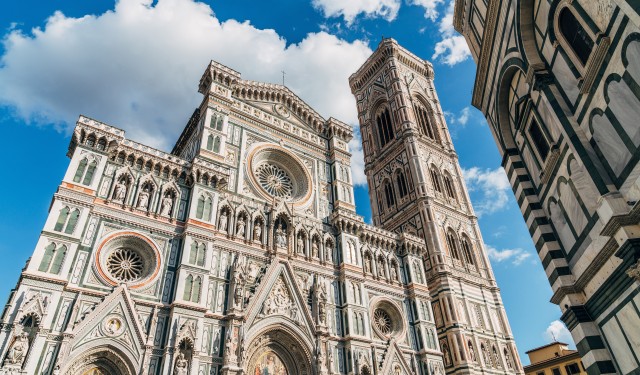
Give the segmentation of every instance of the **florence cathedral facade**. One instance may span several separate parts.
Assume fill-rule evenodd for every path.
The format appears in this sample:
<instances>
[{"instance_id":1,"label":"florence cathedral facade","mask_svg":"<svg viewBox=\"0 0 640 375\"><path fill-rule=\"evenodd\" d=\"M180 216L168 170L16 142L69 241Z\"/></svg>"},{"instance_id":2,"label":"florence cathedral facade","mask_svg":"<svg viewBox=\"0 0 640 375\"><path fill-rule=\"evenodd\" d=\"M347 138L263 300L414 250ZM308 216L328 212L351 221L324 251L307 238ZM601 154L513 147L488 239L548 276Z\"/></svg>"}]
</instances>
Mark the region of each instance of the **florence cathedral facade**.
<instances>
[{"instance_id":1,"label":"florence cathedral facade","mask_svg":"<svg viewBox=\"0 0 640 375\"><path fill-rule=\"evenodd\" d=\"M407 51L391 39L386 39L349 81L357 103L374 224L368 225L355 211L348 143L353 136L352 127L333 118L324 119L285 86L242 80L240 73L213 61L205 70L198 87L203 99L169 154L127 139L124 131L81 115L77 122L68 151L70 165L55 195L42 234L2 314L0 336L1 374L121 375L210 375L457 374L523 374L519 357L434 87L432 65Z\"/></svg>"}]
</instances>

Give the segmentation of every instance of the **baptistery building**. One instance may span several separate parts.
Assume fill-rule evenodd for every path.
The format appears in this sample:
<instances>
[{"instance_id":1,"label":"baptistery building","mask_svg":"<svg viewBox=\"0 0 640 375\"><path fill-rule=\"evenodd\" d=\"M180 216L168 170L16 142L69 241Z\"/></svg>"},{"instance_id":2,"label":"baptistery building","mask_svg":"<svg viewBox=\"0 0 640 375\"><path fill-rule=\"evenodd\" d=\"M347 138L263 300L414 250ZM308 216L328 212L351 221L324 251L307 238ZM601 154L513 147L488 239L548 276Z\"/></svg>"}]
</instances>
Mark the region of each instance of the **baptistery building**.
<instances>
[{"instance_id":1,"label":"baptistery building","mask_svg":"<svg viewBox=\"0 0 640 375\"><path fill-rule=\"evenodd\" d=\"M433 66L387 38L349 81L357 102L374 225L356 214L348 143L353 137L352 127L333 118L325 119L285 86L244 80L239 72L211 61L197 86L203 98L169 154L128 139L124 131L87 117L79 117L68 150L69 166L51 204L49 215L35 248L0 318L0 374L122 375L247 374L255 375L410 374L523 374L519 357L433 84Z\"/></svg>"},{"instance_id":2,"label":"baptistery building","mask_svg":"<svg viewBox=\"0 0 640 375\"><path fill-rule=\"evenodd\" d=\"M560 307L562 320L570 331L589 374L611 373L638 374L640 370L640 163L640 2L625 0L527 0L503 1L456 0L453 24L463 34L478 65L472 101L485 115L503 158L502 162L553 291L551 301Z\"/></svg>"}]
</instances>

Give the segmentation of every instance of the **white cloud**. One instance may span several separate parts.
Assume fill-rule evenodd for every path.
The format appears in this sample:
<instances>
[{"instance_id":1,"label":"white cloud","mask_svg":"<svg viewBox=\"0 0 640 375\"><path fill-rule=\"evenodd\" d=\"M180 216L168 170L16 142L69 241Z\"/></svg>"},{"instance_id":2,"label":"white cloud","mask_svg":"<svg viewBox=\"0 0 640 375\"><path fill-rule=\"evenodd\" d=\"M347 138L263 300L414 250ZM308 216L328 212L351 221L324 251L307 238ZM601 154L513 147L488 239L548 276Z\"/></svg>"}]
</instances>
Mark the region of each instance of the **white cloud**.
<instances>
[{"instance_id":1,"label":"white cloud","mask_svg":"<svg viewBox=\"0 0 640 375\"><path fill-rule=\"evenodd\" d=\"M367 183L366 176L364 172L365 167L364 164L364 160L363 149L362 144L361 137L359 129L354 129L354 137L349 143L349 150L352 154L351 163L353 185L363 185Z\"/></svg>"},{"instance_id":2,"label":"white cloud","mask_svg":"<svg viewBox=\"0 0 640 375\"><path fill-rule=\"evenodd\" d=\"M531 253L526 252L520 248L499 250L492 246L485 243L485 248L490 259L499 263L509 261L516 266L522 264L527 258L531 257Z\"/></svg>"},{"instance_id":3,"label":"white cloud","mask_svg":"<svg viewBox=\"0 0 640 375\"><path fill-rule=\"evenodd\" d=\"M477 167L473 167L468 169L463 169L462 172L468 188L470 192L478 192L480 197L478 200L473 200L473 204L475 211L478 216L482 216L487 214L491 214L504 208L508 202L508 196L511 186L503 169L499 167L495 169L481 169Z\"/></svg>"},{"instance_id":4,"label":"white cloud","mask_svg":"<svg viewBox=\"0 0 640 375\"><path fill-rule=\"evenodd\" d=\"M373 18L382 18L388 21L392 21L396 18L401 2L400 0L313 0L312 3L314 7L322 11L323 15L328 18L333 17L343 17L347 25L351 25L357 16L362 14L366 17Z\"/></svg>"},{"instance_id":5,"label":"white cloud","mask_svg":"<svg viewBox=\"0 0 640 375\"><path fill-rule=\"evenodd\" d=\"M471 114L470 111L470 107L467 106L461 110L460 114L456 121L459 124L463 126L466 125L469 119Z\"/></svg>"},{"instance_id":6,"label":"white cloud","mask_svg":"<svg viewBox=\"0 0 640 375\"><path fill-rule=\"evenodd\" d=\"M443 2L443 0L409 0L409 5L416 5L424 8L425 12L425 18L429 19L435 22L439 14L437 10L437 6Z\"/></svg>"},{"instance_id":7,"label":"white cloud","mask_svg":"<svg viewBox=\"0 0 640 375\"><path fill-rule=\"evenodd\" d=\"M436 42L435 51L432 57L435 60L439 60L451 66L466 60L471 54L467 44L463 36L459 35L455 30L453 26L454 0L451 0L447 9L445 16L441 18L439 28L442 40L437 43Z\"/></svg>"},{"instance_id":8,"label":"white cloud","mask_svg":"<svg viewBox=\"0 0 640 375\"><path fill-rule=\"evenodd\" d=\"M325 117L333 116L348 123L357 124L356 105L348 85L348 78L372 52L363 41L347 42L325 32L310 33L298 44L290 44L273 30L256 28L249 23L232 20L220 22L207 4L190 0L119 0L113 11L76 18L57 12L48 19L44 28L37 28L28 33L15 29L8 33L3 42L5 51L0 61L0 104L10 107L18 117L27 122L38 124L54 124L64 129L72 127L80 113L127 130L128 137L165 150L170 149L194 109L202 101L196 85L210 59L218 61L242 73L242 78L268 82L281 83L281 71L286 70L286 85Z\"/></svg>"},{"instance_id":9,"label":"white cloud","mask_svg":"<svg viewBox=\"0 0 640 375\"><path fill-rule=\"evenodd\" d=\"M557 320L551 322L544 333L544 338L551 342L554 341L563 342L570 345L574 345L574 342L570 332L562 322Z\"/></svg>"}]
</instances>

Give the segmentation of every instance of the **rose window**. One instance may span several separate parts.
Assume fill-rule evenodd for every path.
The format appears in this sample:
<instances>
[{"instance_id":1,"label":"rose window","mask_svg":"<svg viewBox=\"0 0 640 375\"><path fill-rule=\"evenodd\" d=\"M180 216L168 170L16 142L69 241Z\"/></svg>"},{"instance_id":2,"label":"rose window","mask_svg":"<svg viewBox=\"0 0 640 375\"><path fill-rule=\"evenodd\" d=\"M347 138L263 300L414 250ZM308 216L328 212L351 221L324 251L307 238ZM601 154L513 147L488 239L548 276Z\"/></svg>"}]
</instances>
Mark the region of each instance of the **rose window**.
<instances>
[{"instance_id":1,"label":"rose window","mask_svg":"<svg viewBox=\"0 0 640 375\"><path fill-rule=\"evenodd\" d=\"M306 165L292 152L278 145L262 143L252 146L247 155L247 174L250 184L258 195L267 200L280 199L296 205L306 205L312 196L311 175Z\"/></svg>"},{"instance_id":2,"label":"rose window","mask_svg":"<svg viewBox=\"0 0 640 375\"><path fill-rule=\"evenodd\" d=\"M261 165L257 168L256 173L259 182L262 188L267 191L270 195L282 198L290 198L293 190L293 187L291 179L288 173L281 168L272 164L266 163Z\"/></svg>"},{"instance_id":3,"label":"rose window","mask_svg":"<svg viewBox=\"0 0 640 375\"><path fill-rule=\"evenodd\" d=\"M98 275L106 282L112 285L127 284L129 288L140 288L150 285L160 274L162 259L155 244L149 239L138 234L129 232L130 233L114 234L105 239L98 247L96 255L96 270Z\"/></svg>"},{"instance_id":4,"label":"rose window","mask_svg":"<svg viewBox=\"0 0 640 375\"><path fill-rule=\"evenodd\" d=\"M392 321L390 315L384 310L379 308L374 311L374 323L376 327L382 333L386 335L390 334L392 331Z\"/></svg>"},{"instance_id":5,"label":"rose window","mask_svg":"<svg viewBox=\"0 0 640 375\"><path fill-rule=\"evenodd\" d=\"M143 269L143 261L139 254L133 250L126 248L119 248L112 252L107 259L107 269L112 276L116 279L123 282L129 282L137 280L141 277Z\"/></svg>"}]
</instances>

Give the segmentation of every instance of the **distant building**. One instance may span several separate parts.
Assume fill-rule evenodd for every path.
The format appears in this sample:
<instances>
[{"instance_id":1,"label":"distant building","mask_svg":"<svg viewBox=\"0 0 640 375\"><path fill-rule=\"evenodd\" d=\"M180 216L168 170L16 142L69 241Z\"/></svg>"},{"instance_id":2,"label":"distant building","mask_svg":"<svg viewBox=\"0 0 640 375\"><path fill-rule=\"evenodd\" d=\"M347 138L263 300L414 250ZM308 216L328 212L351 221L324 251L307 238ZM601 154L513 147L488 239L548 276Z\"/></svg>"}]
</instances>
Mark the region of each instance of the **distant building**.
<instances>
[{"instance_id":1,"label":"distant building","mask_svg":"<svg viewBox=\"0 0 640 375\"><path fill-rule=\"evenodd\" d=\"M547 345L527 351L531 364L524 367L525 375L562 375L585 374L587 373L583 366L579 352L575 350L569 350L567 344L559 342L554 342Z\"/></svg>"},{"instance_id":2,"label":"distant building","mask_svg":"<svg viewBox=\"0 0 640 375\"><path fill-rule=\"evenodd\" d=\"M464 35L478 67L471 103L484 113L503 157L502 162L554 293L550 300L561 307L563 321L571 332L589 374L610 373L631 374L640 372L640 195L640 16L640 0L455 0L454 27Z\"/></svg>"}]
</instances>

